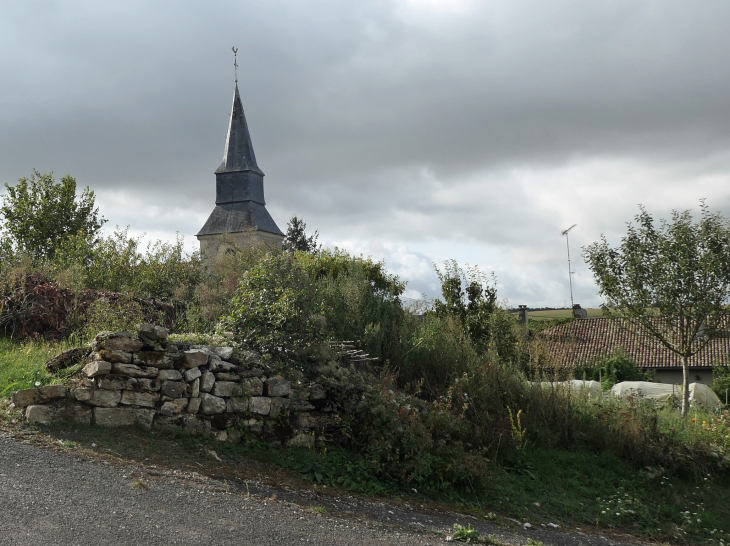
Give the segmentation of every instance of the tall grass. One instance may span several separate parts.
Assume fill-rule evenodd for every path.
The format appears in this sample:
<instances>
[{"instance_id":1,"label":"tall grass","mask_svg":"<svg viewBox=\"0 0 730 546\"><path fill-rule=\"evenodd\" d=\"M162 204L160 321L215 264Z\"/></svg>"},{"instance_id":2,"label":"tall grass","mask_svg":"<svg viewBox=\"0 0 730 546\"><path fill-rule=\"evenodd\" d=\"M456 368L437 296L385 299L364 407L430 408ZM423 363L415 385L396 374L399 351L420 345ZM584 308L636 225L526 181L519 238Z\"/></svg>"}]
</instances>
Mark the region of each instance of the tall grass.
<instances>
[{"instance_id":1,"label":"tall grass","mask_svg":"<svg viewBox=\"0 0 730 546\"><path fill-rule=\"evenodd\" d=\"M15 342L11 340L0 338L0 397L8 397L15 391L42 385L56 384L64 381L64 375L50 374L44 368L44 363L63 351L73 347L74 343L67 341L47 341L29 340L21 342Z\"/></svg>"}]
</instances>

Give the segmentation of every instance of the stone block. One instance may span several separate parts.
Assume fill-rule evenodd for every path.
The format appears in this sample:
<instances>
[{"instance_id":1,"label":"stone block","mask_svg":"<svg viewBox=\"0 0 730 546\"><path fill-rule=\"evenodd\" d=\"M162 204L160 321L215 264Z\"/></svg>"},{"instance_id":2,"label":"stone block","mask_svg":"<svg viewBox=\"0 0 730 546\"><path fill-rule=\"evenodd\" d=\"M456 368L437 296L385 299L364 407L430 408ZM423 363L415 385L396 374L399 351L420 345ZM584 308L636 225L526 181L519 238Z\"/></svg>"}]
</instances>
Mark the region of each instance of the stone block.
<instances>
[{"instance_id":1,"label":"stone block","mask_svg":"<svg viewBox=\"0 0 730 546\"><path fill-rule=\"evenodd\" d=\"M128 364L116 363L111 367L115 374L138 378L156 378L159 372L158 368L152 367L142 367L132 364Z\"/></svg>"},{"instance_id":2,"label":"stone block","mask_svg":"<svg viewBox=\"0 0 730 546\"><path fill-rule=\"evenodd\" d=\"M217 372L234 372L237 370L237 366L231 363L221 361L221 360L216 357L211 357L209 363L209 367L210 371Z\"/></svg>"},{"instance_id":3,"label":"stone block","mask_svg":"<svg viewBox=\"0 0 730 546\"><path fill-rule=\"evenodd\" d=\"M92 361L86 364L82 370L83 374L90 378L106 375L110 373L112 369L112 363L105 361Z\"/></svg>"},{"instance_id":4,"label":"stone block","mask_svg":"<svg viewBox=\"0 0 730 546\"><path fill-rule=\"evenodd\" d=\"M105 361L111 363L132 363L132 354L124 351L116 350L102 349L95 354L95 360Z\"/></svg>"},{"instance_id":5,"label":"stone block","mask_svg":"<svg viewBox=\"0 0 730 546\"><path fill-rule=\"evenodd\" d=\"M194 350L184 351L184 368L189 369L206 365L209 357L207 353L201 350Z\"/></svg>"},{"instance_id":6,"label":"stone block","mask_svg":"<svg viewBox=\"0 0 730 546\"><path fill-rule=\"evenodd\" d=\"M213 347L215 354L221 359L225 361L229 360L232 357L234 350L232 347Z\"/></svg>"},{"instance_id":7,"label":"stone block","mask_svg":"<svg viewBox=\"0 0 730 546\"><path fill-rule=\"evenodd\" d=\"M160 390L162 394L171 398L177 398L181 397L185 393L187 389L187 385L183 382L171 381L164 381L161 386Z\"/></svg>"},{"instance_id":8,"label":"stone block","mask_svg":"<svg viewBox=\"0 0 730 546\"><path fill-rule=\"evenodd\" d=\"M194 398L198 398L200 394L200 380L199 378L194 380L191 384L191 397Z\"/></svg>"},{"instance_id":9,"label":"stone block","mask_svg":"<svg viewBox=\"0 0 730 546\"><path fill-rule=\"evenodd\" d=\"M99 379L99 388L107 390L132 390L138 387L140 380L133 378L110 376Z\"/></svg>"},{"instance_id":10,"label":"stone block","mask_svg":"<svg viewBox=\"0 0 730 546\"><path fill-rule=\"evenodd\" d=\"M178 370L172 369L164 369L159 371L157 378L158 381L177 381L182 380L183 376Z\"/></svg>"},{"instance_id":11,"label":"stone block","mask_svg":"<svg viewBox=\"0 0 730 546\"><path fill-rule=\"evenodd\" d=\"M146 428L151 428L152 423L155 413L153 409L136 409L124 407L110 408L104 408L98 407L93 410L94 423L99 426L112 427L132 426L138 424Z\"/></svg>"},{"instance_id":12,"label":"stone block","mask_svg":"<svg viewBox=\"0 0 730 546\"><path fill-rule=\"evenodd\" d=\"M157 415L154 419L153 426L155 429L164 430L169 430L180 429L183 425L183 421L181 416L165 415Z\"/></svg>"},{"instance_id":13,"label":"stone block","mask_svg":"<svg viewBox=\"0 0 730 546\"><path fill-rule=\"evenodd\" d=\"M129 353L138 351L143 347L143 342L138 339L134 338L128 332L118 332L116 333L106 332L97 336L93 344L94 350L98 351L102 349L123 351Z\"/></svg>"},{"instance_id":14,"label":"stone block","mask_svg":"<svg viewBox=\"0 0 730 546\"><path fill-rule=\"evenodd\" d=\"M193 415L188 415L183 418L183 430L192 435L209 435L211 432L211 425L209 420Z\"/></svg>"},{"instance_id":15,"label":"stone block","mask_svg":"<svg viewBox=\"0 0 730 546\"><path fill-rule=\"evenodd\" d=\"M264 370L261 368L243 369L243 367L239 367L238 370L239 375L244 378L254 377L258 378L264 374Z\"/></svg>"},{"instance_id":16,"label":"stone block","mask_svg":"<svg viewBox=\"0 0 730 546\"><path fill-rule=\"evenodd\" d=\"M48 425L52 423L56 414L56 408L52 406L42 405L29 405L26 410L25 416L28 423L33 423L45 425Z\"/></svg>"},{"instance_id":17,"label":"stone block","mask_svg":"<svg viewBox=\"0 0 730 546\"><path fill-rule=\"evenodd\" d=\"M139 335L144 337L152 341L163 341L167 339L169 333L167 328L160 326L145 323L137 326L137 330Z\"/></svg>"},{"instance_id":18,"label":"stone block","mask_svg":"<svg viewBox=\"0 0 730 546\"><path fill-rule=\"evenodd\" d=\"M263 429L263 423L259 422L255 424L250 426L249 429L251 432L258 435L262 433Z\"/></svg>"},{"instance_id":19,"label":"stone block","mask_svg":"<svg viewBox=\"0 0 730 546\"><path fill-rule=\"evenodd\" d=\"M300 432L287 441L287 445L291 447L300 447L309 449L313 449L315 445L315 437L312 433Z\"/></svg>"},{"instance_id":20,"label":"stone block","mask_svg":"<svg viewBox=\"0 0 730 546\"><path fill-rule=\"evenodd\" d=\"M18 391L12 394L12 402L17 407L24 407L37 404L42 404L51 401L65 398L67 395L67 388L62 385L52 385L43 387Z\"/></svg>"},{"instance_id":21,"label":"stone block","mask_svg":"<svg viewBox=\"0 0 730 546\"><path fill-rule=\"evenodd\" d=\"M160 414L169 416L172 415L177 415L183 412L183 410L187 407L188 403L188 398L180 398L173 401L168 401L164 403L160 409Z\"/></svg>"},{"instance_id":22,"label":"stone block","mask_svg":"<svg viewBox=\"0 0 730 546\"><path fill-rule=\"evenodd\" d=\"M94 390L90 398L86 401L89 405L107 408L111 408L116 407L119 403L121 398L121 394L119 391L103 390Z\"/></svg>"},{"instance_id":23,"label":"stone block","mask_svg":"<svg viewBox=\"0 0 730 546\"><path fill-rule=\"evenodd\" d=\"M215 440L221 442L226 442L228 439L228 435L227 431L223 430L224 431L215 431L213 435Z\"/></svg>"},{"instance_id":24,"label":"stone block","mask_svg":"<svg viewBox=\"0 0 730 546\"><path fill-rule=\"evenodd\" d=\"M216 381L213 387L212 394L216 396L223 397L241 396L242 392L242 385L234 382L222 381Z\"/></svg>"},{"instance_id":25,"label":"stone block","mask_svg":"<svg viewBox=\"0 0 730 546\"><path fill-rule=\"evenodd\" d=\"M91 398L95 390L91 388L75 388L77 389L72 389L71 393L74 398L78 401L83 402L88 402Z\"/></svg>"},{"instance_id":26,"label":"stone block","mask_svg":"<svg viewBox=\"0 0 730 546\"><path fill-rule=\"evenodd\" d=\"M215 374L216 380L221 381L233 381L237 382L242 378L238 374L230 372L220 372Z\"/></svg>"},{"instance_id":27,"label":"stone block","mask_svg":"<svg viewBox=\"0 0 730 546\"><path fill-rule=\"evenodd\" d=\"M314 383L310 385L309 394L309 400L321 400L326 399L327 395L325 388L321 385Z\"/></svg>"},{"instance_id":28,"label":"stone block","mask_svg":"<svg viewBox=\"0 0 730 546\"><path fill-rule=\"evenodd\" d=\"M263 393L263 382L258 378L251 378L249 379L243 380L241 384L243 392L251 396L261 396Z\"/></svg>"},{"instance_id":29,"label":"stone block","mask_svg":"<svg viewBox=\"0 0 730 546\"><path fill-rule=\"evenodd\" d=\"M226 400L226 411L230 413L237 412L245 412L249 410L249 406L250 398L246 397L234 397Z\"/></svg>"},{"instance_id":30,"label":"stone block","mask_svg":"<svg viewBox=\"0 0 730 546\"><path fill-rule=\"evenodd\" d=\"M309 388L299 388L297 389L293 389L290 395L290 399L292 400L292 404L291 408L295 411L310 411L316 408L308 402L309 396Z\"/></svg>"},{"instance_id":31,"label":"stone block","mask_svg":"<svg viewBox=\"0 0 730 546\"><path fill-rule=\"evenodd\" d=\"M228 431L228 442L233 444L240 443L243 437L242 432L238 430L234 429L232 429Z\"/></svg>"},{"instance_id":32,"label":"stone block","mask_svg":"<svg viewBox=\"0 0 730 546\"><path fill-rule=\"evenodd\" d=\"M192 414L197 414L199 410L201 402L201 398L192 398L188 400L187 413Z\"/></svg>"},{"instance_id":33,"label":"stone block","mask_svg":"<svg viewBox=\"0 0 730 546\"><path fill-rule=\"evenodd\" d=\"M172 369L174 364L172 356L165 351L139 351L134 356L134 363L150 366L159 369Z\"/></svg>"},{"instance_id":34,"label":"stone block","mask_svg":"<svg viewBox=\"0 0 730 546\"><path fill-rule=\"evenodd\" d=\"M309 429L317 427L317 420L315 416L309 413L300 413L295 416L294 424L295 428L302 429Z\"/></svg>"},{"instance_id":35,"label":"stone block","mask_svg":"<svg viewBox=\"0 0 730 546\"><path fill-rule=\"evenodd\" d=\"M215 375L211 372L207 371L203 374L200 389L200 390L204 392L210 392L214 386L215 380Z\"/></svg>"},{"instance_id":36,"label":"stone block","mask_svg":"<svg viewBox=\"0 0 730 546\"><path fill-rule=\"evenodd\" d=\"M54 420L61 421L72 421L81 424L90 425L92 417L92 409L81 405L70 405L57 408L56 415Z\"/></svg>"},{"instance_id":37,"label":"stone block","mask_svg":"<svg viewBox=\"0 0 730 546\"><path fill-rule=\"evenodd\" d=\"M138 392L125 390L122 394L120 402L126 405L131 405L149 407L154 407L160 398L160 394L151 392Z\"/></svg>"},{"instance_id":38,"label":"stone block","mask_svg":"<svg viewBox=\"0 0 730 546\"><path fill-rule=\"evenodd\" d=\"M226 403L224 399L216 396L205 393L201 393L200 397L201 403L201 410L203 414L210 415L219 414L225 412L226 408Z\"/></svg>"},{"instance_id":39,"label":"stone block","mask_svg":"<svg viewBox=\"0 0 730 546\"><path fill-rule=\"evenodd\" d=\"M156 392L160 390L161 384L159 379L151 379L141 378L135 380L137 383L137 388L142 390Z\"/></svg>"},{"instance_id":40,"label":"stone block","mask_svg":"<svg viewBox=\"0 0 730 546\"><path fill-rule=\"evenodd\" d=\"M201 377L202 373L198 367L196 367L187 370L184 375L184 377L187 382L191 382Z\"/></svg>"},{"instance_id":41,"label":"stone block","mask_svg":"<svg viewBox=\"0 0 730 546\"><path fill-rule=\"evenodd\" d=\"M273 377L268 379L265 382L267 396L272 397L287 397L291 392L291 382L280 377Z\"/></svg>"},{"instance_id":42,"label":"stone block","mask_svg":"<svg viewBox=\"0 0 730 546\"><path fill-rule=\"evenodd\" d=\"M271 399L267 397L254 396L250 398L250 411L257 414L264 415L269 415L271 407Z\"/></svg>"},{"instance_id":43,"label":"stone block","mask_svg":"<svg viewBox=\"0 0 730 546\"><path fill-rule=\"evenodd\" d=\"M275 418L279 416L280 414L285 413L289 410L290 404L291 401L287 398L279 397L272 397L269 415L270 417Z\"/></svg>"}]
</instances>

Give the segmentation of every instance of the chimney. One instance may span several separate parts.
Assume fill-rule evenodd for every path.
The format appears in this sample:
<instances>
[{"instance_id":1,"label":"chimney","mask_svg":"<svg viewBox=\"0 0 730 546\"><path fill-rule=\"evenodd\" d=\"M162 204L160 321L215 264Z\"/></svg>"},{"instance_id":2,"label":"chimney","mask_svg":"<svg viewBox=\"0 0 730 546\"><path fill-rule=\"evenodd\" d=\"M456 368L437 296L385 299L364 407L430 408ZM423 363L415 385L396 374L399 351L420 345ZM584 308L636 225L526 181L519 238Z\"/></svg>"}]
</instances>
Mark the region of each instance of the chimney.
<instances>
[{"instance_id":1,"label":"chimney","mask_svg":"<svg viewBox=\"0 0 730 546\"><path fill-rule=\"evenodd\" d=\"M527 305L519 305L518 308L518 321L520 325L528 326L528 309Z\"/></svg>"}]
</instances>

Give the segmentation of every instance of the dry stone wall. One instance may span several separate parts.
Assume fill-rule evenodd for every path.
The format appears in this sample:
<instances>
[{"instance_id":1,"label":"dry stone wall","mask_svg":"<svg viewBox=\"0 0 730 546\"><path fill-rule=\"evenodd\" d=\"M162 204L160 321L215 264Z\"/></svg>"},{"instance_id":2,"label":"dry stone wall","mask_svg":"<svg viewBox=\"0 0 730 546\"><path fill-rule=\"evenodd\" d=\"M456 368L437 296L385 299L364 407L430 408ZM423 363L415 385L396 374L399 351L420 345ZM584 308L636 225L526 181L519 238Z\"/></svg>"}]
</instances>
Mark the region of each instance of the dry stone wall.
<instances>
[{"instance_id":1,"label":"dry stone wall","mask_svg":"<svg viewBox=\"0 0 730 546\"><path fill-rule=\"evenodd\" d=\"M246 435L264 435L291 445L313 447L316 433L332 427L328 420L331 408L325 388L302 377L285 378L261 363L260 355L251 351L237 351L232 348L172 343L167 341L168 333L165 328L143 324L135 335L124 332L99 334L93 343L92 350L82 370L67 386L55 385L20 391L13 394L12 401L17 408L25 408L25 418L29 423L49 424L55 421L71 421L108 427L133 426L168 429L177 427L194 435L214 435L218 440L236 442Z\"/></svg>"}]
</instances>

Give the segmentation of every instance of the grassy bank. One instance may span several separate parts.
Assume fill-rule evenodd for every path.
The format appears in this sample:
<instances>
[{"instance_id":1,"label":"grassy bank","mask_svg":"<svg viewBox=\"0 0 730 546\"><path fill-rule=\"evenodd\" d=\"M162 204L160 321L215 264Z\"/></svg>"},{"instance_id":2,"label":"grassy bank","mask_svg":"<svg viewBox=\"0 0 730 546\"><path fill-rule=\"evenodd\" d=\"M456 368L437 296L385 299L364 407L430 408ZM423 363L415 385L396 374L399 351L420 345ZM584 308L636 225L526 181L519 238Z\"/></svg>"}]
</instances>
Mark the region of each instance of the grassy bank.
<instances>
[{"instance_id":1,"label":"grassy bank","mask_svg":"<svg viewBox=\"0 0 730 546\"><path fill-rule=\"evenodd\" d=\"M28 340L21 342L14 342L6 338L0 338L0 398L9 397L14 391L31 388L35 386L54 384L64 382L64 375L54 375L47 373L43 365L47 361L73 345L69 342L52 342Z\"/></svg>"}]
</instances>

